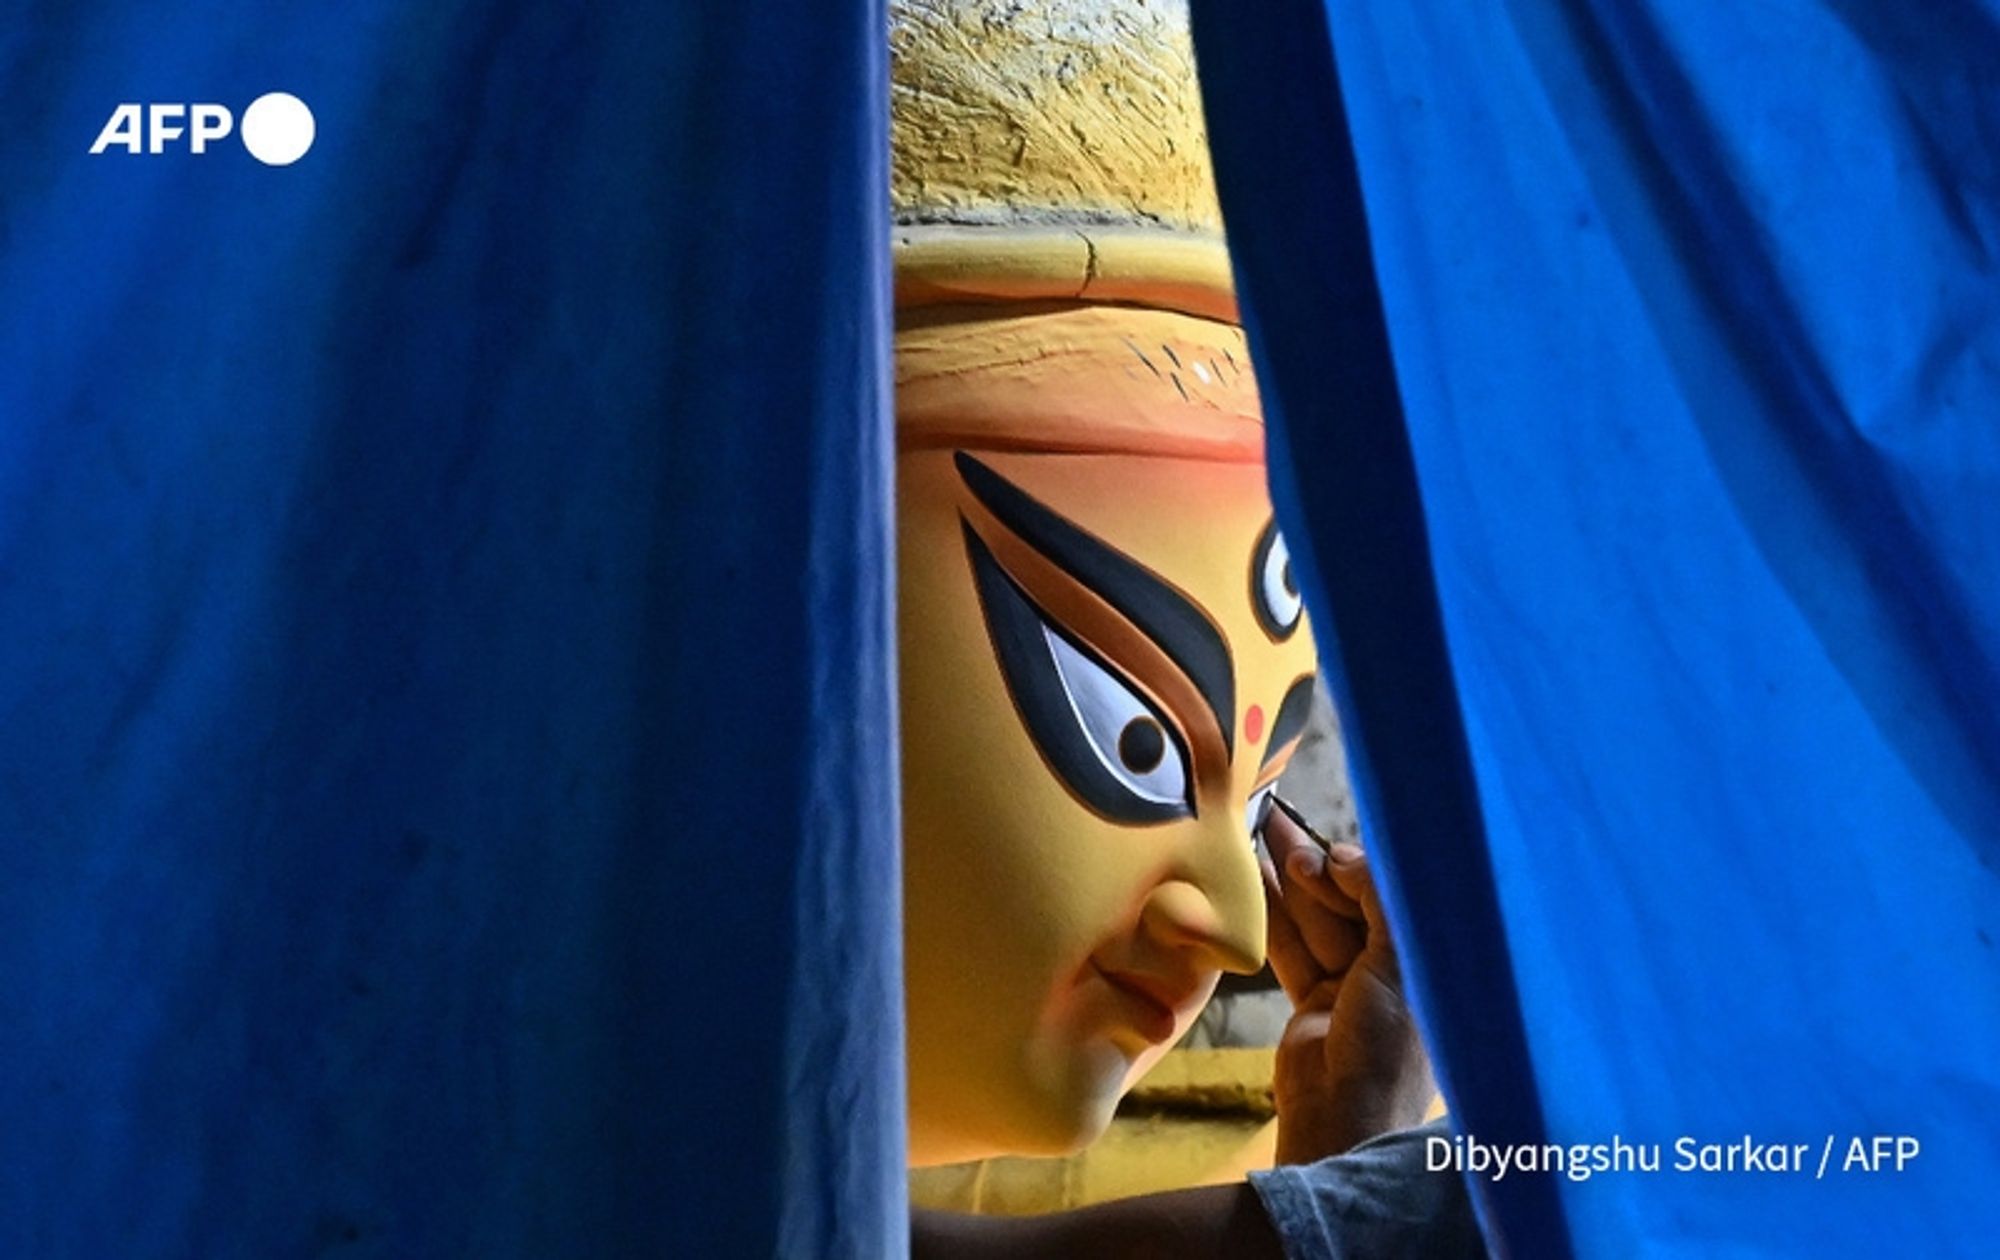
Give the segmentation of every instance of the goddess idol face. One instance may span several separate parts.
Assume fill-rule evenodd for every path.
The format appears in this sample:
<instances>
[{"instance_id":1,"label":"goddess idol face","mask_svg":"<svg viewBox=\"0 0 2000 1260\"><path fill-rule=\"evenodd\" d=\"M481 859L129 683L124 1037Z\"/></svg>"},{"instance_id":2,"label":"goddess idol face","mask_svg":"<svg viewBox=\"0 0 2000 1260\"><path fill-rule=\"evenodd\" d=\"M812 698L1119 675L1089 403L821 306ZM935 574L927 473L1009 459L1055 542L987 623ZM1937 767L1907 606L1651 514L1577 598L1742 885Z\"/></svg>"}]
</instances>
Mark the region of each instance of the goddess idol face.
<instances>
[{"instance_id":1,"label":"goddess idol face","mask_svg":"<svg viewBox=\"0 0 2000 1260\"><path fill-rule=\"evenodd\" d=\"M912 1163L929 1164L998 1154L1065 1152L1099 1135L1123 1092L1184 1033L1224 970L1251 972L1263 961L1264 906L1248 820L1298 741L1313 680L1313 649L1266 492L1261 424L1241 332L1226 323L1121 306L1018 305L911 312L898 336L900 639L906 852L906 960Z\"/></svg>"}]
</instances>

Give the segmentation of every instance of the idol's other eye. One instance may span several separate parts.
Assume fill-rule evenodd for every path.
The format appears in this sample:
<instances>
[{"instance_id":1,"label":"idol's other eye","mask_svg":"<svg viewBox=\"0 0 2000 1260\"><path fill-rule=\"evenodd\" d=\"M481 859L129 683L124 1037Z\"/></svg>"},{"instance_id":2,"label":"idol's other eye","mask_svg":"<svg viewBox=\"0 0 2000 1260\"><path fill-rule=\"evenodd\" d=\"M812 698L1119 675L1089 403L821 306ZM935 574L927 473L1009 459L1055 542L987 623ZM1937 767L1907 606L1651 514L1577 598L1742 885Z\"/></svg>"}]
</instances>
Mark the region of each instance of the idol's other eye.
<instances>
[{"instance_id":1,"label":"idol's other eye","mask_svg":"<svg viewBox=\"0 0 2000 1260\"><path fill-rule=\"evenodd\" d=\"M1246 805L1246 827L1252 839L1253 849L1257 844L1265 810L1276 786L1275 781L1253 792Z\"/></svg>"},{"instance_id":2,"label":"idol's other eye","mask_svg":"<svg viewBox=\"0 0 2000 1260\"><path fill-rule=\"evenodd\" d=\"M1009 691L1036 747L1069 790L1087 807L1113 821L1131 824L1162 822L1193 815L1187 751L1178 730L1163 714L1045 617L1000 566L985 545L968 526L964 534L983 611Z\"/></svg>"},{"instance_id":3,"label":"idol's other eye","mask_svg":"<svg viewBox=\"0 0 2000 1260\"><path fill-rule=\"evenodd\" d=\"M1256 546L1251 573L1252 605L1260 624L1274 640L1287 639L1296 629L1302 614L1302 599L1293 573L1288 549L1273 520L1265 528Z\"/></svg>"}]
</instances>

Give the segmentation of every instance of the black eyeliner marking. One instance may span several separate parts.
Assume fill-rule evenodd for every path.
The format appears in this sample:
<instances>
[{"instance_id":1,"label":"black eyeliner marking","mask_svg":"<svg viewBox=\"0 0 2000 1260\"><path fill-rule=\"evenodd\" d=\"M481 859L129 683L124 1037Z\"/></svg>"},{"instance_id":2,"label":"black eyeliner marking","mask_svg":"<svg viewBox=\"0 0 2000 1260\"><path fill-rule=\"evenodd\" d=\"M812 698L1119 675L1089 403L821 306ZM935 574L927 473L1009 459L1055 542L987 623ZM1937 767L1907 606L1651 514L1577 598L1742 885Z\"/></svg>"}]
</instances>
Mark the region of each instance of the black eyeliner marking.
<instances>
[{"instance_id":1,"label":"black eyeliner marking","mask_svg":"<svg viewBox=\"0 0 2000 1260\"><path fill-rule=\"evenodd\" d=\"M1157 378L1160 374L1159 369L1134 343L1127 339L1126 343L1140 360Z\"/></svg>"},{"instance_id":2,"label":"black eyeliner marking","mask_svg":"<svg viewBox=\"0 0 2000 1260\"><path fill-rule=\"evenodd\" d=\"M1302 732L1308 721L1311 699L1315 686L1315 676L1307 675L1294 681L1283 698L1270 727L1269 738L1260 765L1260 771L1288 743Z\"/></svg>"},{"instance_id":3,"label":"black eyeliner marking","mask_svg":"<svg viewBox=\"0 0 2000 1260\"><path fill-rule=\"evenodd\" d=\"M1171 805L1143 799L1119 782L1102 763L1078 723L1043 631L1045 624L1054 629L1001 567L970 525L960 520L983 613L1008 690L1026 730L1065 786L1089 809L1115 822L1138 825L1167 821L1194 814L1191 782L1188 802ZM1167 738L1178 746L1166 723L1155 716ZM1183 767L1189 765L1182 749Z\"/></svg>"},{"instance_id":4,"label":"black eyeliner marking","mask_svg":"<svg viewBox=\"0 0 2000 1260\"><path fill-rule=\"evenodd\" d=\"M1233 760L1234 680L1232 657L1221 633L1200 609L1145 567L1082 530L962 450L953 456L961 476L982 504L1018 536L1110 604L1157 644L1195 686L1215 717L1222 734L1225 756Z\"/></svg>"}]
</instances>

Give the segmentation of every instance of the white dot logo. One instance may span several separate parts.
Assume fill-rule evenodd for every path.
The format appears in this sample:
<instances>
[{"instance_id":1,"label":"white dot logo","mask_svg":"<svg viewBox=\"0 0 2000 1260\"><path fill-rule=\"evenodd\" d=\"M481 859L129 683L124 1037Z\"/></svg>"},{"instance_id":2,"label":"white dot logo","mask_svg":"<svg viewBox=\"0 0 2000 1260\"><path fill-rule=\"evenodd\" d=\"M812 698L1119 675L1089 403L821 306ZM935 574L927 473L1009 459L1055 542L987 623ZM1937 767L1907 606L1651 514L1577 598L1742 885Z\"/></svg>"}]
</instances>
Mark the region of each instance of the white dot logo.
<instances>
[{"instance_id":1,"label":"white dot logo","mask_svg":"<svg viewBox=\"0 0 2000 1260\"><path fill-rule=\"evenodd\" d=\"M315 119L307 105L298 97L282 92L271 92L256 98L244 111L240 120L240 137L248 152L262 163L272 166L287 166L299 160L312 146L316 133Z\"/></svg>"}]
</instances>

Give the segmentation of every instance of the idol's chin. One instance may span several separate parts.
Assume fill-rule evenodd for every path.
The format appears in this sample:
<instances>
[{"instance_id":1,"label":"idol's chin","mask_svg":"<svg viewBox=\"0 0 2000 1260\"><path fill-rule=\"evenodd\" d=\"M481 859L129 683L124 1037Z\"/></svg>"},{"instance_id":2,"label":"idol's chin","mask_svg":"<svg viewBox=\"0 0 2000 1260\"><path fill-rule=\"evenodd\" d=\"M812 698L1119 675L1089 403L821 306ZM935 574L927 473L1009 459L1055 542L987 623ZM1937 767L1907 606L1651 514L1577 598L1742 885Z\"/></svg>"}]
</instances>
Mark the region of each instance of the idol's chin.
<instances>
[{"instance_id":1,"label":"idol's chin","mask_svg":"<svg viewBox=\"0 0 2000 1260\"><path fill-rule=\"evenodd\" d=\"M1100 1138L1109 1127L1136 1066L1130 1055L1108 1040L1089 1038L1081 1044L1040 1045L1030 1056L1028 1070L1037 1100L1032 1134L1024 1135L1034 1148L1021 1150L1023 1154L1060 1155L1075 1152Z\"/></svg>"},{"instance_id":2,"label":"idol's chin","mask_svg":"<svg viewBox=\"0 0 2000 1260\"><path fill-rule=\"evenodd\" d=\"M1076 1153L1104 1134L1115 1112L1118 1097L1116 1093L1072 1104L1049 1099L1019 1099L1003 1116L990 1117L988 1123L940 1129L913 1123L910 1132L909 1164L919 1168L1006 1156L1051 1157Z\"/></svg>"},{"instance_id":3,"label":"idol's chin","mask_svg":"<svg viewBox=\"0 0 2000 1260\"><path fill-rule=\"evenodd\" d=\"M1039 1108L1035 1114L1019 1114L1012 1116L1004 1134L995 1134L987 1142L974 1144L981 1148L969 1159L1005 1156L1058 1157L1073 1154L1089 1146L1106 1132L1115 1113L1117 1098L1115 1094L1106 1099L1092 1099L1080 1106Z\"/></svg>"},{"instance_id":4,"label":"idol's chin","mask_svg":"<svg viewBox=\"0 0 2000 1260\"><path fill-rule=\"evenodd\" d=\"M1045 1044L1030 1047L1008 1087L987 1093L978 1106L960 1109L950 1118L912 1114L909 1155L913 1168L1013 1155L1044 1157L1068 1155L1088 1146L1108 1130L1133 1067L1132 1060L1114 1046L1101 1042L1082 1046Z\"/></svg>"}]
</instances>

